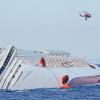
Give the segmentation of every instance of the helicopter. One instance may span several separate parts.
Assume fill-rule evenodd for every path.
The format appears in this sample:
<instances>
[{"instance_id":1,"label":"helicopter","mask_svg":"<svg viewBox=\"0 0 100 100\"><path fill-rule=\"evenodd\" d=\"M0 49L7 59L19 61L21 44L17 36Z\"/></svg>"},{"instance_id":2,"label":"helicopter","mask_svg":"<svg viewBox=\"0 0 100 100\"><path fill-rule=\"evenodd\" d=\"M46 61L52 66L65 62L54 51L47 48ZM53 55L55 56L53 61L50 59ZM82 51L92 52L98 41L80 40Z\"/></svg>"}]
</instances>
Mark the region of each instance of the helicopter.
<instances>
[{"instance_id":1,"label":"helicopter","mask_svg":"<svg viewBox=\"0 0 100 100\"><path fill-rule=\"evenodd\" d=\"M86 22L87 20L87 19L92 17L92 15L88 12L84 11L84 12L79 13L80 16L85 18Z\"/></svg>"}]
</instances>

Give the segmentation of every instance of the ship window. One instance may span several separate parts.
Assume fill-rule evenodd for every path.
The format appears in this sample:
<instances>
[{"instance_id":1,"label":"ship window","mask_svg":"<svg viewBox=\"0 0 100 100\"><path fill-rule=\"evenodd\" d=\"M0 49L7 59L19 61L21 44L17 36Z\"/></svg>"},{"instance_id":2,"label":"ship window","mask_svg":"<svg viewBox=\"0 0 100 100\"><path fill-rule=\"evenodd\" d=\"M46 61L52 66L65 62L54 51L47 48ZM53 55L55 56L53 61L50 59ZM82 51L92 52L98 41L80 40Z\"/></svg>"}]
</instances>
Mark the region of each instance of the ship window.
<instances>
[{"instance_id":1,"label":"ship window","mask_svg":"<svg viewBox=\"0 0 100 100\"><path fill-rule=\"evenodd\" d=\"M21 67L21 64L19 64L19 67Z\"/></svg>"},{"instance_id":2,"label":"ship window","mask_svg":"<svg viewBox=\"0 0 100 100\"><path fill-rule=\"evenodd\" d=\"M15 49L16 48L12 47L9 52L3 64L3 65L0 70L0 73L1 75L7 65L9 61L12 56L13 53Z\"/></svg>"}]
</instances>

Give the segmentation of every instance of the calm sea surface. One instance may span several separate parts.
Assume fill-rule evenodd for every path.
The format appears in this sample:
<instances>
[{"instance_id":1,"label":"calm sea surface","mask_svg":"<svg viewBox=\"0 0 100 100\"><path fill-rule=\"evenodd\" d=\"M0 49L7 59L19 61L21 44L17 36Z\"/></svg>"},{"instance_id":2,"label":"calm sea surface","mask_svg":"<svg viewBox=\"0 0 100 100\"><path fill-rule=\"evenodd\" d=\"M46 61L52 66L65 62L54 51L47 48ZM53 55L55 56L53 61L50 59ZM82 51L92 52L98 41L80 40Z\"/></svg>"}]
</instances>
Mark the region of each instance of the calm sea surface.
<instances>
[{"instance_id":1,"label":"calm sea surface","mask_svg":"<svg viewBox=\"0 0 100 100\"><path fill-rule=\"evenodd\" d=\"M17 91L9 91L1 90L0 93L0 100L100 100L100 85L94 85L92 86L78 86L73 88L67 89L35 89L31 90Z\"/></svg>"}]
</instances>

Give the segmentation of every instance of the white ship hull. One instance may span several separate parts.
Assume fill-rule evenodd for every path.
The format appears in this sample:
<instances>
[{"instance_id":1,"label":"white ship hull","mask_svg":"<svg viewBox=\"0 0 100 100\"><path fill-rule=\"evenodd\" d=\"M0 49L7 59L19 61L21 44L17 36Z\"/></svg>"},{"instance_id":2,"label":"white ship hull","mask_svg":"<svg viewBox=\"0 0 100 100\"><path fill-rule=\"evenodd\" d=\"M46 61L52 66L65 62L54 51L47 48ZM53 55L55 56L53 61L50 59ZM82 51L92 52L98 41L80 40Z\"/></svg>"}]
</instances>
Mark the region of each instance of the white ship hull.
<instances>
[{"instance_id":1,"label":"white ship hull","mask_svg":"<svg viewBox=\"0 0 100 100\"><path fill-rule=\"evenodd\" d=\"M28 89L45 88L60 88L62 84L62 80L60 79L66 75L68 75L69 79L67 83L70 87L72 87L76 85L83 84L95 84L100 82L100 68L96 66L92 67L88 65L84 66L72 66L68 67L64 66L52 67L40 67L36 65L29 65L22 63L22 59L17 58L19 57L14 56L12 56L16 54L16 48L11 55L11 57L9 53L9 56L3 52L4 53L0 55L1 62L0 63L1 64L0 69L0 89L4 89L19 90ZM11 48L6 50L10 51L11 49L13 47L10 47ZM7 57L9 58L10 56L10 59L7 59Z\"/></svg>"},{"instance_id":2,"label":"white ship hull","mask_svg":"<svg viewBox=\"0 0 100 100\"><path fill-rule=\"evenodd\" d=\"M33 66L29 71L29 66L23 66L27 68L24 69L28 69L27 71L23 73L23 74L16 84L16 85L10 88L11 89L15 89L13 90L20 89L28 89L43 88L60 88L61 82L60 78L66 75L66 73L69 77L68 85L69 83L71 87L72 87L76 85L85 84L94 84L99 83L100 78L99 74L100 76L100 68L94 69L87 67L87 66L83 68L79 68L75 67L71 68L39 68L41 67L37 68ZM76 78L80 78L79 80Z\"/></svg>"}]
</instances>

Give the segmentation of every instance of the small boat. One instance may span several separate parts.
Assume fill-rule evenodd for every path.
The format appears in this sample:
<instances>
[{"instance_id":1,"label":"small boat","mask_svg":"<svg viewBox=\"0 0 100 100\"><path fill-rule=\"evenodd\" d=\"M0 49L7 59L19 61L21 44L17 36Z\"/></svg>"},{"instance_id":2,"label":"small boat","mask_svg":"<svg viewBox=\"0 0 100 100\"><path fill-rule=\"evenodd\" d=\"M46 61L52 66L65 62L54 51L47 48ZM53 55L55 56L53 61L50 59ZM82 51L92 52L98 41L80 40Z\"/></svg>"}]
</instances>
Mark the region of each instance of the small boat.
<instances>
[{"instance_id":1,"label":"small boat","mask_svg":"<svg viewBox=\"0 0 100 100\"><path fill-rule=\"evenodd\" d=\"M77 85L84 84L99 84L100 82L100 67L97 66L92 64L89 64L83 56L83 58L79 57L75 57L71 55L71 54L64 51L52 51L48 50L44 51L33 51L18 49L14 46L9 46L5 48L0 48L0 89L15 90L33 89L42 88L69 88Z\"/></svg>"}]
</instances>

